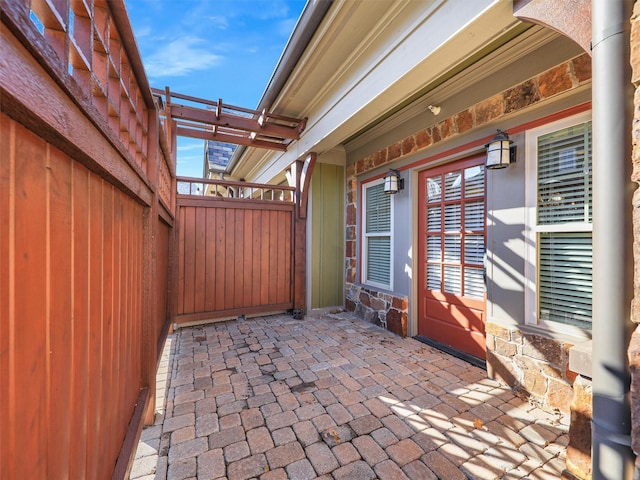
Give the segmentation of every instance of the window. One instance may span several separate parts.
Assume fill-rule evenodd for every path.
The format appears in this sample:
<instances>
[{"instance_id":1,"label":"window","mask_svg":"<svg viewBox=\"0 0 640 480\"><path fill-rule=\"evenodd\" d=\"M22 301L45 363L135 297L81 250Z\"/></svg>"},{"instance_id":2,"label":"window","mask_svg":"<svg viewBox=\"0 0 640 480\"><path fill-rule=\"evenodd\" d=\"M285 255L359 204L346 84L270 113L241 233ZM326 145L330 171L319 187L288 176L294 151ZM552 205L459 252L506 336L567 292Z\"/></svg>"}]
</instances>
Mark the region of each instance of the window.
<instances>
[{"instance_id":1,"label":"window","mask_svg":"<svg viewBox=\"0 0 640 480\"><path fill-rule=\"evenodd\" d=\"M591 123L588 115L581 115L536 129L527 133L528 157L527 177L529 216L528 229L530 250L528 260L531 266L527 276L531 287L527 310L531 313L530 323L556 324L591 329L592 275L592 212Z\"/></svg>"},{"instance_id":2,"label":"window","mask_svg":"<svg viewBox=\"0 0 640 480\"><path fill-rule=\"evenodd\" d=\"M363 263L362 275L364 283L388 289L392 289L392 239L391 235L392 217L392 211L391 206L392 196L383 192L384 182L381 180L363 187L364 222Z\"/></svg>"}]
</instances>

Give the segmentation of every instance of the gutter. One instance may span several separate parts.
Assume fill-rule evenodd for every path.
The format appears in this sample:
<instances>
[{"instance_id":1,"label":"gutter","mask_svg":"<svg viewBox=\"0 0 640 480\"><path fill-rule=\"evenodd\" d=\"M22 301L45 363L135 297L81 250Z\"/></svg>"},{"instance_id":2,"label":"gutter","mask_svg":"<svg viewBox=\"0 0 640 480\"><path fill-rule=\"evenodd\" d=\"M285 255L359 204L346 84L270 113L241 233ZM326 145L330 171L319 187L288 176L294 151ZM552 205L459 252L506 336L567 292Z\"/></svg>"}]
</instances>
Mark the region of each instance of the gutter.
<instances>
[{"instance_id":1,"label":"gutter","mask_svg":"<svg viewBox=\"0 0 640 480\"><path fill-rule=\"evenodd\" d=\"M257 106L256 110L262 111L263 109L270 110L300 59L334 0L308 0L277 64ZM231 159L227 171L232 172L235 166L241 159L247 146L238 146Z\"/></svg>"},{"instance_id":2,"label":"gutter","mask_svg":"<svg viewBox=\"0 0 640 480\"><path fill-rule=\"evenodd\" d=\"M630 22L633 0L592 0L592 25L593 167L593 367L592 464L593 479L625 480L633 478L635 457L631 448L630 376L627 352L632 330L630 307L633 296L632 209L633 185L631 181L632 113L633 101L630 60Z\"/></svg>"}]
</instances>

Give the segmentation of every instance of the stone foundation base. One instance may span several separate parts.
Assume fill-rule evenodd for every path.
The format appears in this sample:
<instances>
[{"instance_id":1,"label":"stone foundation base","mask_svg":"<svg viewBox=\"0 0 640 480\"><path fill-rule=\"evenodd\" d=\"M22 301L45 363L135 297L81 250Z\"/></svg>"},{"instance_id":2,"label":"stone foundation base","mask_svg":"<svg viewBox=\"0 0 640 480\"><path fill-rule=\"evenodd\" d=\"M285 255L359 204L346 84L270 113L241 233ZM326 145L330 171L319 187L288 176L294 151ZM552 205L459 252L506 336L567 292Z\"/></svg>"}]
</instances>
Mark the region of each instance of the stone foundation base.
<instances>
[{"instance_id":1,"label":"stone foundation base","mask_svg":"<svg viewBox=\"0 0 640 480\"><path fill-rule=\"evenodd\" d=\"M488 322L486 326L487 364L488 376L504 383L516 390L521 391L542 408L550 412L558 411L569 415L573 394L572 384L577 374L569 370L569 350L573 345L538 334L525 333L515 326L507 326Z\"/></svg>"},{"instance_id":2,"label":"stone foundation base","mask_svg":"<svg viewBox=\"0 0 640 480\"><path fill-rule=\"evenodd\" d=\"M592 478L591 452L592 434L591 428L592 412L592 388L591 381L579 375L573 384L574 394L571 406L571 421L569 431L569 443L567 447L566 458L567 470L573 474L577 479L581 479L588 480Z\"/></svg>"},{"instance_id":3,"label":"stone foundation base","mask_svg":"<svg viewBox=\"0 0 640 480\"><path fill-rule=\"evenodd\" d=\"M358 316L371 323L378 325L403 337L406 337L408 333L408 298L405 296L395 296L393 294L377 291L368 287L352 284L347 286L345 298L345 307L347 311L353 312Z\"/></svg>"}]
</instances>

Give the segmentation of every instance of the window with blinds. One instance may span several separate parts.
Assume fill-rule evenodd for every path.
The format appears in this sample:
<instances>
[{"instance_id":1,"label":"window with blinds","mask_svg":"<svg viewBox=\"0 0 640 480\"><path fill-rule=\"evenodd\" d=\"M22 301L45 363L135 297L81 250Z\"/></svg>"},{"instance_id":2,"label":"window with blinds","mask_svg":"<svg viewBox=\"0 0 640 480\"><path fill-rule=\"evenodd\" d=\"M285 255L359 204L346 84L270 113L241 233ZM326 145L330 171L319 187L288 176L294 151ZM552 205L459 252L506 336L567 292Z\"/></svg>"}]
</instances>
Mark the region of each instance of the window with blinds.
<instances>
[{"instance_id":1,"label":"window with blinds","mask_svg":"<svg viewBox=\"0 0 640 480\"><path fill-rule=\"evenodd\" d=\"M537 184L536 214L537 276L537 318L543 321L551 321L584 328L591 328L592 273L592 182L591 155L591 122L586 122L537 136L536 164Z\"/></svg>"},{"instance_id":2,"label":"window with blinds","mask_svg":"<svg viewBox=\"0 0 640 480\"><path fill-rule=\"evenodd\" d=\"M363 188L364 222L364 246L363 269L363 279L364 283L391 289L392 281L391 230L392 222L391 195L384 193L384 184L380 182Z\"/></svg>"}]
</instances>

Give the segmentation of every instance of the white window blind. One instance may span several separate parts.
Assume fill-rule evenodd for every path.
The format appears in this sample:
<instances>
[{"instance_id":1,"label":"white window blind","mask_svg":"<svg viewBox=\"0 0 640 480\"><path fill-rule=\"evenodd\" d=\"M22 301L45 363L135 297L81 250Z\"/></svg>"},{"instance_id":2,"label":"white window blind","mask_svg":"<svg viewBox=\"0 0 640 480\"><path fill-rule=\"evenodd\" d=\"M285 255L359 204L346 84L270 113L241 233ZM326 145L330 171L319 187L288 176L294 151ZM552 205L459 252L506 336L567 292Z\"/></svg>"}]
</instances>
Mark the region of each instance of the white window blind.
<instances>
[{"instance_id":1,"label":"white window blind","mask_svg":"<svg viewBox=\"0 0 640 480\"><path fill-rule=\"evenodd\" d=\"M364 282L391 289L391 195L384 193L383 182L364 188L364 217L365 221L364 258Z\"/></svg>"},{"instance_id":2,"label":"white window blind","mask_svg":"<svg viewBox=\"0 0 640 480\"><path fill-rule=\"evenodd\" d=\"M537 138L537 311L539 320L556 322L589 329L591 325L592 277L592 237L591 233L592 213L591 132L591 122L585 122L542 135Z\"/></svg>"}]
</instances>

